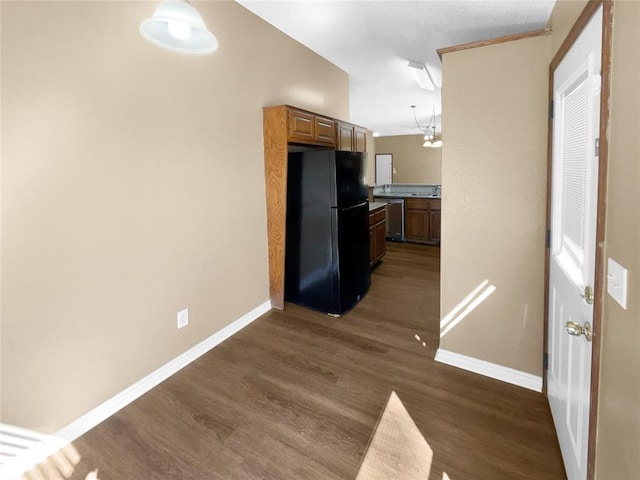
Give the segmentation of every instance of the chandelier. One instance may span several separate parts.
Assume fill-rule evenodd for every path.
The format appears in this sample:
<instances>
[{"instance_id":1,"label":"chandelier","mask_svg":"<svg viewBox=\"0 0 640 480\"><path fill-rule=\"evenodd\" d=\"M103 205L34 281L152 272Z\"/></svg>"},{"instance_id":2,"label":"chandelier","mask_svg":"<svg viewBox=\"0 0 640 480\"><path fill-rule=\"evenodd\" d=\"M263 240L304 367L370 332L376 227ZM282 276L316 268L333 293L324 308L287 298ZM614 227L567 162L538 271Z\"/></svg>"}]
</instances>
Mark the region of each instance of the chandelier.
<instances>
[{"instance_id":1,"label":"chandelier","mask_svg":"<svg viewBox=\"0 0 640 480\"><path fill-rule=\"evenodd\" d=\"M441 135L436 135L435 114L435 104L433 107L433 111L432 116L429 122L426 126L421 126L418 121L415 111L416 106L412 105L411 107L413 111L414 118L416 125L421 131L424 135L424 140L423 147L438 148L442 147L442 142Z\"/></svg>"}]
</instances>

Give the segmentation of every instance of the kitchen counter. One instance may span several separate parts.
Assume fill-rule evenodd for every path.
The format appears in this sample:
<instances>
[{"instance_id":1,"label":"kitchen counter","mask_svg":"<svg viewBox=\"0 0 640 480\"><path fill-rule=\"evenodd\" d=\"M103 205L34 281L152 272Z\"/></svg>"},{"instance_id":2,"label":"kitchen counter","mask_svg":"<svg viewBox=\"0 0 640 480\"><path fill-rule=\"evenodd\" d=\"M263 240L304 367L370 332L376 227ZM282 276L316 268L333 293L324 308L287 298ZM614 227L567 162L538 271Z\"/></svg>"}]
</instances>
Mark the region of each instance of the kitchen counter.
<instances>
[{"instance_id":1,"label":"kitchen counter","mask_svg":"<svg viewBox=\"0 0 640 480\"><path fill-rule=\"evenodd\" d=\"M374 193L374 198L416 198L425 198L440 199L441 195L430 194L410 193ZM372 202L375 203L377 202Z\"/></svg>"},{"instance_id":2,"label":"kitchen counter","mask_svg":"<svg viewBox=\"0 0 640 480\"><path fill-rule=\"evenodd\" d=\"M386 206L386 202L370 202L369 205L369 213L378 209Z\"/></svg>"},{"instance_id":3,"label":"kitchen counter","mask_svg":"<svg viewBox=\"0 0 640 480\"><path fill-rule=\"evenodd\" d=\"M441 199L441 185L437 184L399 184L395 183L393 184L377 185L373 187L373 191L372 193L374 201L388 199L407 199L412 198L437 199Z\"/></svg>"}]
</instances>

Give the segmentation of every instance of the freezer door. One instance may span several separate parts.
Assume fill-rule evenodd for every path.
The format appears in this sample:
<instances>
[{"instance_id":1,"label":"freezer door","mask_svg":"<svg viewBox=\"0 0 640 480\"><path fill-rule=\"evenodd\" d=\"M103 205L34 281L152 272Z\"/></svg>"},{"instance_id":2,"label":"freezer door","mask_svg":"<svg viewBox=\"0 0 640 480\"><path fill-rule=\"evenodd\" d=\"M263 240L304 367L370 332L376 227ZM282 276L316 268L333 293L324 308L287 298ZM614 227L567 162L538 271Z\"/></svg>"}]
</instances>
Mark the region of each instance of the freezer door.
<instances>
[{"instance_id":1,"label":"freezer door","mask_svg":"<svg viewBox=\"0 0 640 480\"><path fill-rule=\"evenodd\" d=\"M366 178L366 154L358 152L335 151L332 159L334 164L332 169L335 173L335 182L332 186L332 196L333 200L332 205L341 208L346 208L360 203L368 199L368 190Z\"/></svg>"}]
</instances>

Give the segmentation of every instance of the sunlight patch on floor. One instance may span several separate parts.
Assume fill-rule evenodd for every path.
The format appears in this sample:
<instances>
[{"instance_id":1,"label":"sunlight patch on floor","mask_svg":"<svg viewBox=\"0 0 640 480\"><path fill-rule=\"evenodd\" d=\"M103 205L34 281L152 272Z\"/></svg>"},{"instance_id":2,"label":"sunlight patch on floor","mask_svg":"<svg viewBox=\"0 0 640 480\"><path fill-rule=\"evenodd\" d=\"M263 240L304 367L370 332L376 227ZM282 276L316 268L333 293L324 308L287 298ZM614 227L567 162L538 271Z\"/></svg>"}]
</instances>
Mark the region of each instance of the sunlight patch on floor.
<instances>
[{"instance_id":1,"label":"sunlight patch on floor","mask_svg":"<svg viewBox=\"0 0 640 480\"><path fill-rule=\"evenodd\" d=\"M402 403L395 391L392 391L375 428L359 469L356 480L427 480L430 474L433 456L433 451ZM445 472L443 479L450 480Z\"/></svg>"},{"instance_id":2,"label":"sunlight patch on floor","mask_svg":"<svg viewBox=\"0 0 640 480\"><path fill-rule=\"evenodd\" d=\"M0 424L0 478L8 480L18 479L23 480L65 480L71 478L82 457L73 445L66 440L52 435L48 435L7 424ZM85 480L98 480L98 468L86 475Z\"/></svg>"}]
</instances>

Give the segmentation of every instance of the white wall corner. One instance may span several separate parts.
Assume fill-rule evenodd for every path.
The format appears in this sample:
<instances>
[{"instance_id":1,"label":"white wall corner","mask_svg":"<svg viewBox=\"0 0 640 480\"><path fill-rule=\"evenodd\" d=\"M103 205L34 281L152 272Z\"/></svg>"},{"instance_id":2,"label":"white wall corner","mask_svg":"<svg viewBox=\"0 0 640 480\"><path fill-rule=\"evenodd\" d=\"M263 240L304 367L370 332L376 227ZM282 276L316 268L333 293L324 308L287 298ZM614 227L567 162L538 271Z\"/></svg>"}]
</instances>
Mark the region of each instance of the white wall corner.
<instances>
[{"instance_id":1,"label":"white wall corner","mask_svg":"<svg viewBox=\"0 0 640 480\"><path fill-rule=\"evenodd\" d=\"M542 392L542 377L471 357L439 348L436 353L435 357L435 361L469 371L538 392Z\"/></svg>"}]
</instances>

